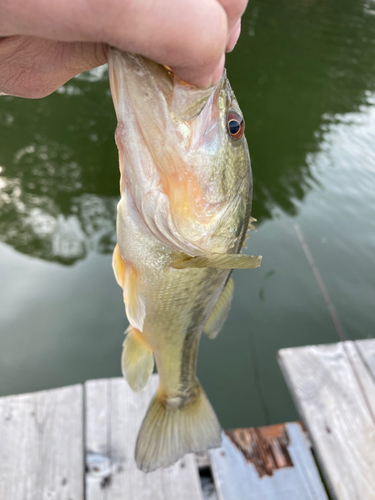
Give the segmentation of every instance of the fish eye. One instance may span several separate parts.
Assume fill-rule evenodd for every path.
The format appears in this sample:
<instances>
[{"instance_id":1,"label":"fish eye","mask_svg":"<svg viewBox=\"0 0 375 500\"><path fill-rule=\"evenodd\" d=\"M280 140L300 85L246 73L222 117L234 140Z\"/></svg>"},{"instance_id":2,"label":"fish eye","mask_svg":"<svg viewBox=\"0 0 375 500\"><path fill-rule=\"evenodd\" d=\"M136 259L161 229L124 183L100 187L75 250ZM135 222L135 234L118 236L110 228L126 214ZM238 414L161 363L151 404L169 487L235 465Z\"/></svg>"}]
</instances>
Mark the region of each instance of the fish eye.
<instances>
[{"instance_id":1,"label":"fish eye","mask_svg":"<svg viewBox=\"0 0 375 500\"><path fill-rule=\"evenodd\" d=\"M244 133L245 124L242 116L238 113L234 111L231 111L227 116L227 126L228 132L231 138L235 141L239 140L243 135Z\"/></svg>"}]
</instances>

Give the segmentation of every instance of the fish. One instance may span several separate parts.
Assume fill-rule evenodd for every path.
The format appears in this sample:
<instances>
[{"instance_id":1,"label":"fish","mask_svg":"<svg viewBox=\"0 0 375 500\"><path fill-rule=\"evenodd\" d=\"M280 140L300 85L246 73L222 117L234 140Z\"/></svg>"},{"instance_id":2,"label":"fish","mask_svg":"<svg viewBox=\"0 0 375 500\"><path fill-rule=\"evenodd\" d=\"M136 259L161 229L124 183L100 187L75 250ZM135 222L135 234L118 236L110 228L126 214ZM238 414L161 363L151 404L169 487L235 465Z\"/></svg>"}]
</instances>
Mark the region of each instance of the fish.
<instances>
[{"instance_id":1,"label":"fish","mask_svg":"<svg viewBox=\"0 0 375 500\"><path fill-rule=\"evenodd\" d=\"M262 257L240 254L251 222L252 178L248 147L244 133L244 119L225 72L217 84L207 89L199 89L180 80L169 68L141 56L111 48L109 54L109 75L111 92L117 117L115 137L119 153L121 198L117 208L117 244L113 253L113 268L116 279L122 290L128 322L121 360L122 373L132 389L137 392L145 388L156 364L159 377L159 385L140 427L135 448L135 461L140 470L147 472L170 466L187 453L204 451L221 445L221 425L196 375L197 353L202 332L212 339L216 337L229 311L234 289L231 273L234 268L250 269L259 267Z\"/></svg>"}]
</instances>

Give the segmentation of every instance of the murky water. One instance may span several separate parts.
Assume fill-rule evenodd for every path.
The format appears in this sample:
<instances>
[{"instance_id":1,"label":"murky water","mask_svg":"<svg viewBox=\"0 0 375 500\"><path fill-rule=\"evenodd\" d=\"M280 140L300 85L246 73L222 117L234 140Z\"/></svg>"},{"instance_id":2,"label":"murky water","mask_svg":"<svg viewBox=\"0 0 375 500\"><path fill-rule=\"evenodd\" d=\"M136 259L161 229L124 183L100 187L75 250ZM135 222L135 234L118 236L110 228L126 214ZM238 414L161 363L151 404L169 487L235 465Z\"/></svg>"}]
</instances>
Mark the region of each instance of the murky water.
<instances>
[{"instance_id":1,"label":"murky water","mask_svg":"<svg viewBox=\"0 0 375 500\"><path fill-rule=\"evenodd\" d=\"M198 373L224 427L259 425L294 419L297 415L275 358L278 348L338 341L337 333L294 228L298 223L323 278L347 337L353 339L373 337L375 318L375 6L374 0L303 0L251 0L244 19L242 36L236 51L228 57L227 71L244 113L254 175L253 215L258 218L258 232L249 234L248 253L264 255L260 270L234 272L235 298L229 318L215 342L203 338L198 363ZM0 103L0 320L0 395L57 387L94 378L120 376L119 360L126 322L121 294L111 271L111 254L115 240L115 208L118 198L117 152L113 138L115 123L105 67L72 80L53 95L37 102L2 96Z\"/></svg>"}]
</instances>

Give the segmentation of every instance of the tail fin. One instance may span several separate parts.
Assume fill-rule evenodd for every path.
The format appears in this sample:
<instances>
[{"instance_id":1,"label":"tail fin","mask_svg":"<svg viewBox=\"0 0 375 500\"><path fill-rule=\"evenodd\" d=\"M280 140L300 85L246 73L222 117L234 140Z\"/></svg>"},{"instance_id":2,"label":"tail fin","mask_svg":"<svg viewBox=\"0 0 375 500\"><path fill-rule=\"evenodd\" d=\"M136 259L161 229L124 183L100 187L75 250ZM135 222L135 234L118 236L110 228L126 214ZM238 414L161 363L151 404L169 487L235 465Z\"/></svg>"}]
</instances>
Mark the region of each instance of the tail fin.
<instances>
[{"instance_id":1,"label":"tail fin","mask_svg":"<svg viewBox=\"0 0 375 500\"><path fill-rule=\"evenodd\" d=\"M221 427L208 399L201 386L199 386L198 397L191 402L178 408L168 407L156 394L151 402L138 434L135 452L135 458L138 468L145 472L150 472L161 467L165 468L170 466L187 453L204 451L221 445Z\"/></svg>"}]
</instances>

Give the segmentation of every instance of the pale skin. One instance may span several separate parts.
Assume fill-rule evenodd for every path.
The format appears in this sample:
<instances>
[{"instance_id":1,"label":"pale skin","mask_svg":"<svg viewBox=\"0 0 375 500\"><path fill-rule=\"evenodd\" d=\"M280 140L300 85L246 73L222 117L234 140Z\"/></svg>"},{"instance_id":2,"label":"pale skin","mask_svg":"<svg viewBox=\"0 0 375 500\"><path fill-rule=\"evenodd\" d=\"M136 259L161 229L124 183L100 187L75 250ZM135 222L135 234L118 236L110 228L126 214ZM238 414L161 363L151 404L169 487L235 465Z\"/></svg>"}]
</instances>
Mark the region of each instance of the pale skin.
<instances>
[{"instance_id":1,"label":"pale skin","mask_svg":"<svg viewBox=\"0 0 375 500\"><path fill-rule=\"evenodd\" d=\"M225 62L225 53L233 50L240 33L240 21L248 0L26 0L0 0L0 93L30 98L38 98L47 96L75 75L98 66L107 62L107 49L109 44L122 50L140 54L168 66L183 80L199 87L208 87L220 79Z\"/></svg>"}]
</instances>

